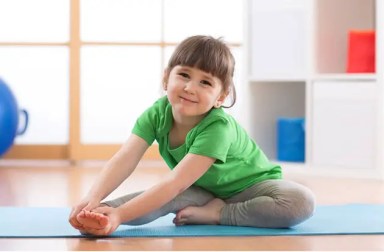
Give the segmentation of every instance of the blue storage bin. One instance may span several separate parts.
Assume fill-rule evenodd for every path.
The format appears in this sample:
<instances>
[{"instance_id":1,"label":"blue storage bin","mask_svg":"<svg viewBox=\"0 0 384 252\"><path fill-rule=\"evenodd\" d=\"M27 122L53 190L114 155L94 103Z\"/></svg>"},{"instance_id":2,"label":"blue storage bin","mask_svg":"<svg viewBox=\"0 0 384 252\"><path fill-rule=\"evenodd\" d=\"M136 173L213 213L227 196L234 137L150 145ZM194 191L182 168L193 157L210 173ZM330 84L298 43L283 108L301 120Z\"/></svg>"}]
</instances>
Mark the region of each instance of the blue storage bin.
<instances>
[{"instance_id":1,"label":"blue storage bin","mask_svg":"<svg viewBox=\"0 0 384 252\"><path fill-rule=\"evenodd\" d=\"M277 159L281 161L305 162L305 118L278 118L277 123Z\"/></svg>"}]
</instances>

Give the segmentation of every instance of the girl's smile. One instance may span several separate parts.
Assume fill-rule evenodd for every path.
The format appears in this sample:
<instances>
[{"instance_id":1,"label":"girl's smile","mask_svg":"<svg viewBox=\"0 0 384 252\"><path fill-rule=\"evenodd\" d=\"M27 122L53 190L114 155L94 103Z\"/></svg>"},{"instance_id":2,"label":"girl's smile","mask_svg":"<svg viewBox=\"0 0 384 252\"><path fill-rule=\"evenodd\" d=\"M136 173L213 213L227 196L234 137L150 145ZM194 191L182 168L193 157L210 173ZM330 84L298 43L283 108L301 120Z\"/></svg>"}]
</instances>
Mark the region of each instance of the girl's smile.
<instances>
[{"instance_id":1,"label":"girl's smile","mask_svg":"<svg viewBox=\"0 0 384 252\"><path fill-rule=\"evenodd\" d=\"M190 99L185 97L180 97L181 102L184 103L189 104L191 103L194 104L199 102L192 100L194 99Z\"/></svg>"}]
</instances>

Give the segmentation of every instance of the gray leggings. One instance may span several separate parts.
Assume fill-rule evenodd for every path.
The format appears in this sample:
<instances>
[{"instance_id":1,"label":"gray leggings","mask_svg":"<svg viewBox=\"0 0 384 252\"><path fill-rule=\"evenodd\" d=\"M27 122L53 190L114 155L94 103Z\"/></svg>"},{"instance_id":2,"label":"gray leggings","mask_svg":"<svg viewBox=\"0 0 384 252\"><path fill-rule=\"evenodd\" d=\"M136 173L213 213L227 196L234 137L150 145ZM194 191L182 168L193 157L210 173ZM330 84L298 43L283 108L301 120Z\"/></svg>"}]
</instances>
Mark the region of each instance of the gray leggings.
<instances>
[{"instance_id":1,"label":"gray leggings","mask_svg":"<svg viewBox=\"0 0 384 252\"><path fill-rule=\"evenodd\" d=\"M267 180L256 184L233 196L224 200L226 204L221 212L220 221L220 225L251 226L256 227L279 228L291 227L300 223L312 216L314 209L315 200L312 192L307 188L295 182L284 180ZM124 224L131 225L139 225L147 223L170 213L175 213L184 208L190 206L202 206L215 198L211 193L197 186L192 186L159 209L151 213ZM141 193L137 192L109 201L103 203L113 207L118 207Z\"/></svg>"}]
</instances>

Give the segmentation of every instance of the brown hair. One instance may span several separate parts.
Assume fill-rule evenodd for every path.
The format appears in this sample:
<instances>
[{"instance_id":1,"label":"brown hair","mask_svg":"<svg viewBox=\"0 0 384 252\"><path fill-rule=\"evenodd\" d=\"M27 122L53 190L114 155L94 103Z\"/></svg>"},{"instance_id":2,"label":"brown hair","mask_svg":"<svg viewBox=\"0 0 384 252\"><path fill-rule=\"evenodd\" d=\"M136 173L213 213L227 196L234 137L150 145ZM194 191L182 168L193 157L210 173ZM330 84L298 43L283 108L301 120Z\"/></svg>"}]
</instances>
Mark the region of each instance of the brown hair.
<instances>
[{"instance_id":1,"label":"brown hair","mask_svg":"<svg viewBox=\"0 0 384 252\"><path fill-rule=\"evenodd\" d=\"M232 102L230 105L221 107L230 108L236 103L236 93L233 81L233 78L235 62L234 58L228 46L220 38L216 39L210 36L196 35L183 40L176 48L168 63L167 69L168 73L177 65L195 67L203 71L211 74L221 80L223 84L223 91L228 94L232 93Z\"/></svg>"}]
</instances>

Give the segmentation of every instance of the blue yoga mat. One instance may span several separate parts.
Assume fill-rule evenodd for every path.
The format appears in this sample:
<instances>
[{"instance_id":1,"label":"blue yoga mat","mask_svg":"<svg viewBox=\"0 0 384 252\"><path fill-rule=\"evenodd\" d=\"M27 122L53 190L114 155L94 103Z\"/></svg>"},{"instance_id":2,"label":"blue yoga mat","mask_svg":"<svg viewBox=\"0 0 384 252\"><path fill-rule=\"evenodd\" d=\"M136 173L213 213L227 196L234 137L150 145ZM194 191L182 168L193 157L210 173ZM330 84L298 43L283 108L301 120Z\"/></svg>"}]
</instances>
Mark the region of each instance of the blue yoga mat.
<instances>
[{"instance_id":1,"label":"blue yoga mat","mask_svg":"<svg viewBox=\"0 0 384 252\"><path fill-rule=\"evenodd\" d=\"M244 227L200 225L174 226L172 222L174 215L170 214L145 225L137 226L132 226L122 225L110 236L115 237L178 237L182 236L186 237L201 236L256 236L307 235L329 235L352 234L384 234L384 205L354 204L347 205L318 206L313 217L302 223L294 227L285 229L275 229ZM0 238L31 238L83 237L68 224L69 208L32 208L0 207Z\"/></svg>"}]
</instances>

